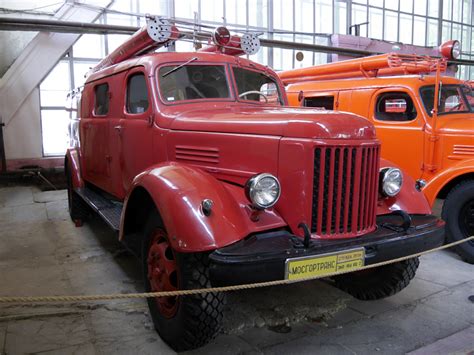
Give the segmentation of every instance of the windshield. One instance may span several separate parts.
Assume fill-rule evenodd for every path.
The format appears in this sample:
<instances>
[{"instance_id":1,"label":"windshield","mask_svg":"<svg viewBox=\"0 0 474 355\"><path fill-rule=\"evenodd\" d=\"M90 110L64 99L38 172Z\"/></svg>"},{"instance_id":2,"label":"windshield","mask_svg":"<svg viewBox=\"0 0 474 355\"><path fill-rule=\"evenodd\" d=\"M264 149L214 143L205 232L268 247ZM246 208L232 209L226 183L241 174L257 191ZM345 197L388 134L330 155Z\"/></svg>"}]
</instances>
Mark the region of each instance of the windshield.
<instances>
[{"instance_id":1,"label":"windshield","mask_svg":"<svg viewBox=\"0 0 474 355\"><path fill-rule=\"evenodd\" d=\"M159 69L159 84L162 98L166 102L172 102L186 100L225 98L229 98L229 91L225 68L223 65L181 65L172 66L164 66Z\"/></svg>"},{"instance_id":2,"label":"windshield","mask_svg":"<svg viewBox=\"0 0 474 355\"><path fill-rule=\"evenodd\" d=\"M244 69L242 68L234 67L233 70L237 86L239 99L253 101L280 106L283 105L283 101L275 80L261 72Z\"/></svg>"},{"instance_id":3,"label":"windshield","mask_svg":"<svg viewBox=\"0 0 474 355\"><path fill-rule=\"evenodd\" d=\"M473 98L472 90L468 87L463 85L442 85L440 96L439 109L438 115L448 114L472 112ZM434 96L435 88L433 84L432 86L421 87L420 91L421 97L425 108L428 114L432 117L432 112L434 105Z\"/></svg>"},{"instance_id":4,"label":"windshield","mask_svg":"<svg viewBox=\"0 0 474 355\"><path fill-rule=\"evenodd\" d=\"M471 108L471 111L474 111L474 86L472 87L467 86L463 86L462 89L469 104Z\"/></svg>"}]
</instances>

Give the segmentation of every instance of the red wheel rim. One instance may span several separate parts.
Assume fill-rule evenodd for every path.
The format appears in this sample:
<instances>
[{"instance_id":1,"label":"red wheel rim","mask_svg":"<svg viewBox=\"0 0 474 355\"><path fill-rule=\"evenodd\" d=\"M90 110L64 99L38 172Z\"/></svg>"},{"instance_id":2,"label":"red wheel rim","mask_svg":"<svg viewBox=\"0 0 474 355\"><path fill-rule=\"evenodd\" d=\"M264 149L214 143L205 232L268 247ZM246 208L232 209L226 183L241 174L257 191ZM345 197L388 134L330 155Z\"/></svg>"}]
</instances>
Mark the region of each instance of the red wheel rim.
<instances>
[{"instance_id":1,"label":"red wheel rim","mask_svg":"<svg viewBox=\"0 0 474 355\"><path fill-rule=\"evenodd\" d=\"M147 257L148 275L148 279L150 286L152 292L173 291L178 289L177 268L174 252L168 242L166 232L160 229L154 231L151 239ZM178 307L178 297L157 297L155 300L160 312L164 317L169 318L174 316Z\"/></svg>"}]
</instances>

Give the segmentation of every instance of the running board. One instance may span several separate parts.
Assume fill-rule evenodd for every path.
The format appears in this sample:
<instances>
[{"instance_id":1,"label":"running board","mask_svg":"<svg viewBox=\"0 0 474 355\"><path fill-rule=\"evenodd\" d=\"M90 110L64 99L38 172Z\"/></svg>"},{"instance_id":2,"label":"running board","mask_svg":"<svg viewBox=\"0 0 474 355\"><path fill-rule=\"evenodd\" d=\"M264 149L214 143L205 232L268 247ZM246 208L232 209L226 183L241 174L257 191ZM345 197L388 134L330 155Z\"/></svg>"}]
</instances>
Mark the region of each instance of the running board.
<instances>
[{"instance_id":1,"label":"running board","mask_svg":"<svg viewBox=\"0 0 474 355\"><path fill-rule=\"evenodd\" d=\"M76 188L75 191L107 224L116 231L119 231L120 225L121 216L123 205L121 202L110 200L104 197L91 189L85 187L83 188Z\"/></svg>"}]
</instances>

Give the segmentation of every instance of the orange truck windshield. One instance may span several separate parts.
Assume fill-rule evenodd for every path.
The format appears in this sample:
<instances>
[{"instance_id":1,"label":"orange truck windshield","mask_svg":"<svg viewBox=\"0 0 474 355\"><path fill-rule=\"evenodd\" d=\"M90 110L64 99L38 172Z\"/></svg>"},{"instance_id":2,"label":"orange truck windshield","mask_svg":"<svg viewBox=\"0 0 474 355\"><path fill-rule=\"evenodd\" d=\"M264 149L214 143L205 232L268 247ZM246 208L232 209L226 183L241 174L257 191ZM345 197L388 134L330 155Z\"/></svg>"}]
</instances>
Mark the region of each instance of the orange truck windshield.
<instances>
[{"instance_id":1,"label":"orange truck windshield","mask_svg":"<svg viewBox=\"0 0 474 355\"><path fill-rule=\"evenodd\" d=\"M461 85L443 85L440 93L439 110L438 114L440 115L460 113L466 113L473 112L474 102L472 90L469 87ZM435 89L434 85L421 87L420 92L425 109L431 117L434 104L434 95Z\"/></svg>"}]
</instances>

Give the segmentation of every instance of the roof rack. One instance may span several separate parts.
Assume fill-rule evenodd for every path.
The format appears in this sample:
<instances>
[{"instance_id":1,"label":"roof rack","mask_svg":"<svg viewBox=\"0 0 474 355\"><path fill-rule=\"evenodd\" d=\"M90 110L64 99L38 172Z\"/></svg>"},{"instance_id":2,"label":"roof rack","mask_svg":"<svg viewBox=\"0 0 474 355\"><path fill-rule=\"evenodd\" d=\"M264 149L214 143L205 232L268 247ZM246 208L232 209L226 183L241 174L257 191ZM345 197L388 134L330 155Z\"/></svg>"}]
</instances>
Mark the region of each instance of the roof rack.
<instances>
[{"instance_id":1,"label":"roof rack","mask_svg":"<svg viewBox=\"0 0 474 355\"><path fill-rule=\"evenodd\" d=\"M105 68L119 63L128 59L154 51L159 48L170 45L174 41L187 37L195 38L196 34L195 32L180 31L170 20L161 17L147 16L147 23L127 40L97 64L89 73L94 73ZM260 41L257 34L250 33L246 33L241 36L235 35L231 35L226 27L218 27L213 34L209 34L208 42L208 46L199 50L201 52L215 52L230 55L237 56L245 54L254 54L260 49Z\"/></svg>"},{"instance_id":2,"label":"roof rack","mask_svg":"<svg viewBox=\"0 0 474 355\"><path fill-rule=\"evenodd\" d=\"M439 62L441 72L446 71L447 64L447 60L443 58L437 58L425 56L395 53L380 54L378 55L319 65L313 67L283 71L278 73L280 77L286 85L303 81L315 81L365 77L365 78L385 76L431 73L436 71Z\"/></svg>"}]
</instances>

